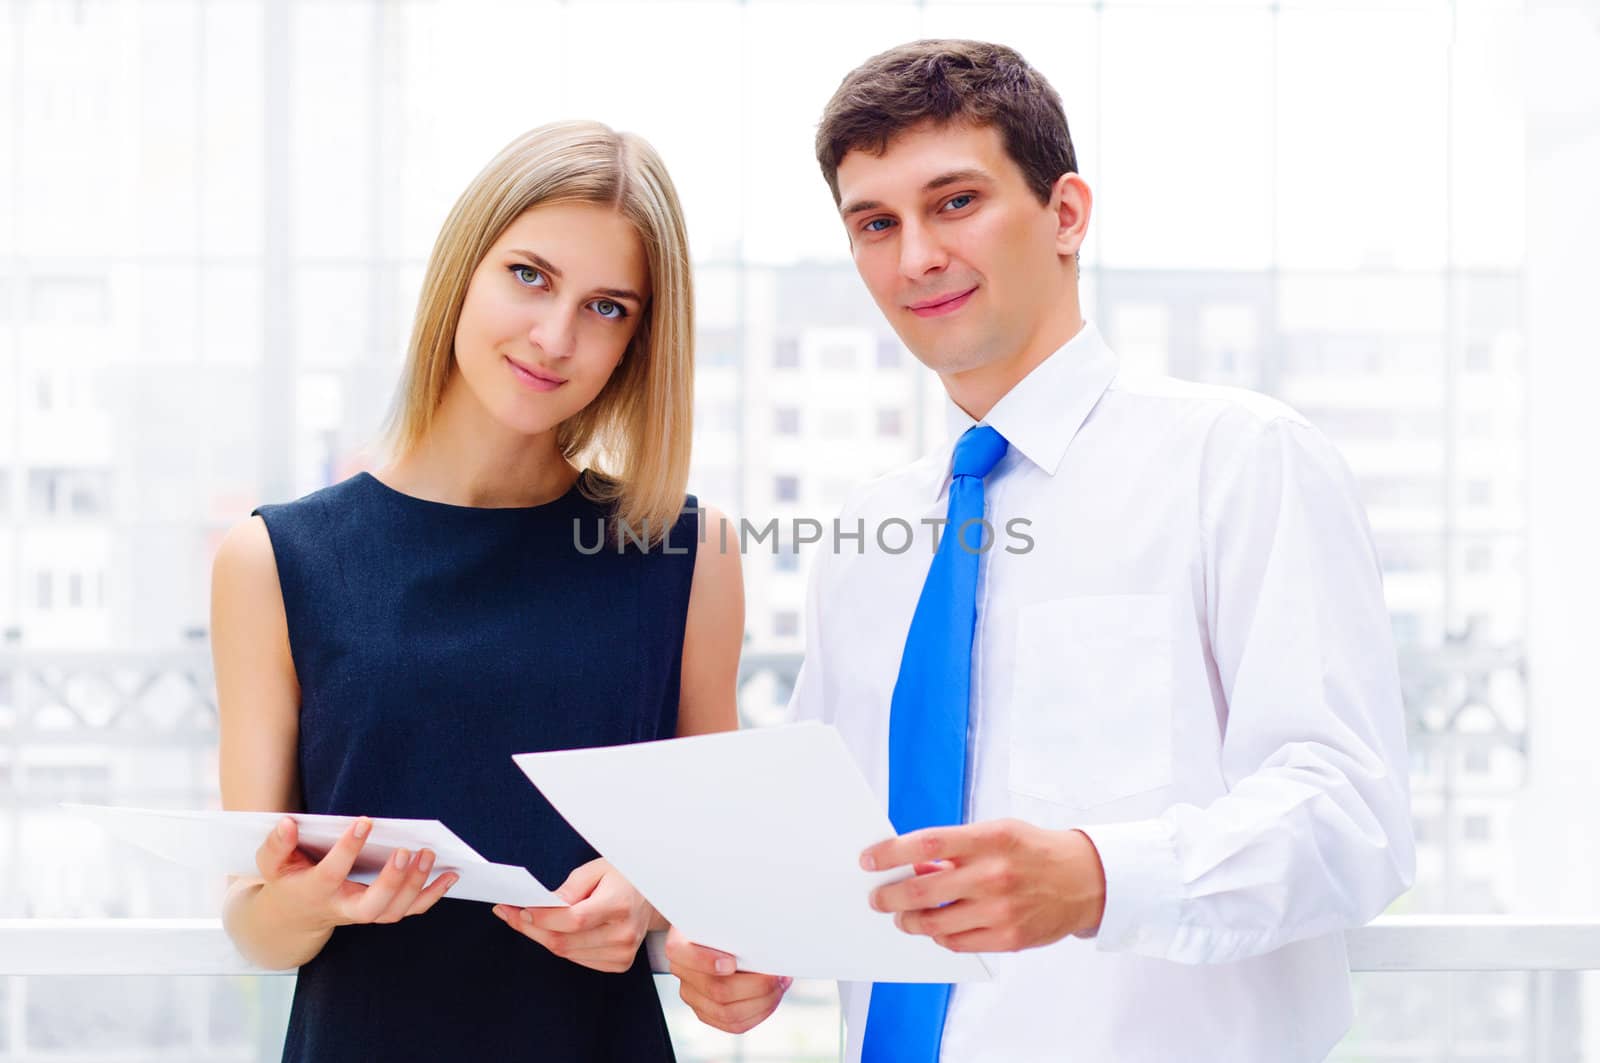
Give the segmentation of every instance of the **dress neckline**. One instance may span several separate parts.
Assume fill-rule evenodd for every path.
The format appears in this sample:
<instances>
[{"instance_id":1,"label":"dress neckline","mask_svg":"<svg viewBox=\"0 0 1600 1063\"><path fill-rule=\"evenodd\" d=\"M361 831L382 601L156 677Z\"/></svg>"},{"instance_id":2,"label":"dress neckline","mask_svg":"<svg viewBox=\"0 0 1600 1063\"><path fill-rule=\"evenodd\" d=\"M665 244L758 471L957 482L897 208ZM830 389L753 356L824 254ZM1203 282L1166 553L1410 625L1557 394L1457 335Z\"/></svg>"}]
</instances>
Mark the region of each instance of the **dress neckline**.
<instances>
[{"instance_id":1,"label":"dress neckline","mask_svg":"<svg viewBox=\"0 0 1600 1063\"><path fill-rule=\"evenodd\" d=\"M442 512L467 513L496 513L531 514L553 509L581 494L581 485L588 474L587 470L582 470L567 491L555 498L535 505L494 507L486 506L465 506L428 499L406 493L384 482L370 472L363 470L356 475L356 479L364 481L375 487L382 493L405 503Z\"/></svg>"}]
</instances>

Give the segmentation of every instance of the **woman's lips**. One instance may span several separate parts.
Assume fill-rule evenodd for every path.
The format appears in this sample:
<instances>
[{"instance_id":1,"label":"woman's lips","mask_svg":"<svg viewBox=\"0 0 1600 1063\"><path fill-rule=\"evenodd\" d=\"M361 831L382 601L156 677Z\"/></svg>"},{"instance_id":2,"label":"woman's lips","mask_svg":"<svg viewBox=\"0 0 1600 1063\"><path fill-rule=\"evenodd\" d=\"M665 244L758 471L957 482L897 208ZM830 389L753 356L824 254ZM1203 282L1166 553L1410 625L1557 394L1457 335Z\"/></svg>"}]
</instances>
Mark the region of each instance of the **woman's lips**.
<instances>
[{"instance_id":1,"label":"woman's lips","mask_svg":"<svg viewBox=\"0 0 1600 1063\"><path fill-rule=\"evenodd\" d=\"M506 360L519 380L525 385L537 391L551 391L565 383L563 379L554 377L522 364L506 355Z\"/></svg>"},{"instance_id":2,"label":"woman's lips","mask_svg":"<svg viewBox=\"0 0 1600 1063\"><path fill-rule=\"evenodd\" d=\"M977 290L976 286L965 291L936 301L912 305L908 308L920 317L926 318L940 316L954 312L964 305Z\"/></svg>"}]
</instances>

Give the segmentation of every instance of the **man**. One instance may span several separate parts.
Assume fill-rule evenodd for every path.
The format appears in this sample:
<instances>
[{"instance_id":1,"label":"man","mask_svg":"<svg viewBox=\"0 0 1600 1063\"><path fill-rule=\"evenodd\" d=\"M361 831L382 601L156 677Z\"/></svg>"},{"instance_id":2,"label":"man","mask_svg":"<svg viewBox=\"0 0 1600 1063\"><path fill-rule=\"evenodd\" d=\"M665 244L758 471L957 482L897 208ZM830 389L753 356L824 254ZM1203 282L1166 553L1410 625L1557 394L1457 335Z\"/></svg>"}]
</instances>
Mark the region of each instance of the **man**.
<instances>
[{"instance_id":1,"label":"man","mask_svg":"<svg viewBox=\"0 0 1600 1063\"><path fill-rule=\"evenodd\" d=\"M993 981L956 986L845 985L850 1060L1291 1062L1324 1058L1352 1018L1342 931L1375 917L1413 878L1402 710L1379 568L1349 472L1326 440L1290 409L1261 395L1128 375L1079 308L1076 259L1092 213L1057 93L1011 49L977 42L921 41L876 56L847 77L825 110L816 145L862 280L907 347L940 376L949 397L949 440L929 457L862 487L847 505L840 526L866 535L815 561L807 610L807 657L791 703L796 715L837 725L900 833L863 853L863 867L918 872L871 895L904 931L985 956ZM787 981L732 969L731 958L672 936L668 950L685 999L711 1025L742 1032L776 1008ZM913 550L874 530L898 518L924 533Z\"/></svg>"}]
</instances>

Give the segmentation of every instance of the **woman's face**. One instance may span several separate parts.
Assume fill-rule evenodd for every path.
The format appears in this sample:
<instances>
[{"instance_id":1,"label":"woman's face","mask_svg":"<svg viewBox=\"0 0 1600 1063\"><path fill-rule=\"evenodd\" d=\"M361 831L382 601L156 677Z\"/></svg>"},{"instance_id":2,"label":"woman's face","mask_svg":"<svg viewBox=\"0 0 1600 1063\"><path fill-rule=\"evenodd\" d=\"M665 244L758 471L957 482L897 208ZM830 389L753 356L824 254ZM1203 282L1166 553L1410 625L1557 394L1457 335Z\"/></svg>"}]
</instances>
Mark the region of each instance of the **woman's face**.
<instances>
[{"instance_id":1,"label":"woman's face","mask_svg":"<svg viewBox=\"0 0 1600 1063\"><path fill-rule=\"evenodd\" d=\"M650 294L647 262L641 240L631 223L610 206L578 202L539 204L520 215L498 239L472 273L453 342L458 374L449 387L465 387L483 408L505 427L527 436L547 432L588 405L603 388L623 356L645 310Z\"/></svg>"}]
</instances>

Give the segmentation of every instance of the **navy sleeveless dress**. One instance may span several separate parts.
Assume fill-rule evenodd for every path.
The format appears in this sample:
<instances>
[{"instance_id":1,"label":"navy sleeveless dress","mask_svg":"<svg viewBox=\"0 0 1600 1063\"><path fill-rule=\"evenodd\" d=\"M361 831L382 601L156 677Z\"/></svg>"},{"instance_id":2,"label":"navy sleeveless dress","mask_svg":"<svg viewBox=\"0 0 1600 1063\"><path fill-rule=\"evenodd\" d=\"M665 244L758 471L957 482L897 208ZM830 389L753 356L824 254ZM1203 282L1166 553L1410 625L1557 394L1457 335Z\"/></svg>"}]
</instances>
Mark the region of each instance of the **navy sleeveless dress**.
<instances>
[{"instance_id":1,"label":"navy sleeveless dress","mask_svg":"<svg viewBox=\"0 0 1600 1063\"><path fill-rule=\"evenodd\" d=\"M604 510L574 489L544 506L504 509L460 507L406 496L364 473L289 504L260 507L273 545L300 688L299 769L306 812L439 819L489 860L526 866L552 890L596 853L542 797L510 759L514 753L619 744L673 737L676 727L682 646L698 532L692 499L665 541L646 552L599 539ZM340 927L298 975L283 1059L297 1063L427 1060L649 1063L674 1057L646 956L623 975L597 972L562 959L501 923L486 904L445 897L428 912L393 924Z\"/></svg>"}]
</instances>

